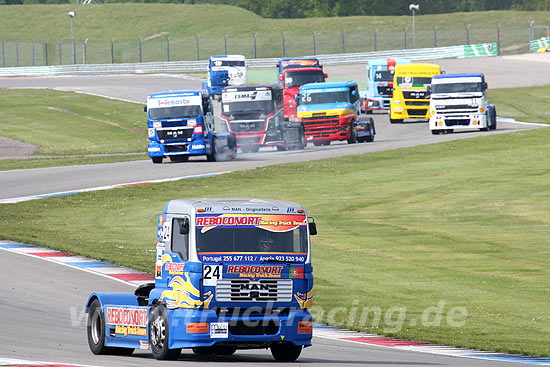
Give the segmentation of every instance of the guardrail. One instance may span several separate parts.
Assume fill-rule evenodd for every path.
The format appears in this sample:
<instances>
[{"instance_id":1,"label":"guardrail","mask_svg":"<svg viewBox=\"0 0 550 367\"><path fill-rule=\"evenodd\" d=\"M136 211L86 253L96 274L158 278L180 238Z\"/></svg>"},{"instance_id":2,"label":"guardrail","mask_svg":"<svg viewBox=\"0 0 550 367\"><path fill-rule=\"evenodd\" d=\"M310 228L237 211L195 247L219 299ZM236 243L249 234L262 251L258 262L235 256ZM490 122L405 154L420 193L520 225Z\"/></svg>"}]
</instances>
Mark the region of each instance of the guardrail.
<instances>
[{"instance_id":1,"label":"guardrail","mask_svg":"<svg viewBox=\"0 0 550 367\"><path fill-rule=\"evenodd\" d=\"M0 76L39 76L103 74L179 73L192 72L206 72L208 60L198 61L156 62L144 63L108 64L85 64L27 67L12 67L0 68ZM497 49L496 44L483 44L479 45L464 45L444 47L417 49L391 50L374 52L316 55L323 65L332 65L366 63L370 59L392 57L407 58L417 61L447 58L456 58L482 56L493 56L493 54L479 52L472 54L467 51L473 47L480 50L485 49ZM267 58L263 59L247 59L250 69L274 68L279 58Z\"/></svg>"},{"instance_id":2,"label":"guardrail","mask_svg":"<svg viewBox=\"0 0 550 367\"><path fill-rule=\"evenodd\" d=\"M532 40L530 43L530 52L533 53L547 51L550 47L550 37L543 37L541 38L536 40Z\"/></svg>"}]
</instances>

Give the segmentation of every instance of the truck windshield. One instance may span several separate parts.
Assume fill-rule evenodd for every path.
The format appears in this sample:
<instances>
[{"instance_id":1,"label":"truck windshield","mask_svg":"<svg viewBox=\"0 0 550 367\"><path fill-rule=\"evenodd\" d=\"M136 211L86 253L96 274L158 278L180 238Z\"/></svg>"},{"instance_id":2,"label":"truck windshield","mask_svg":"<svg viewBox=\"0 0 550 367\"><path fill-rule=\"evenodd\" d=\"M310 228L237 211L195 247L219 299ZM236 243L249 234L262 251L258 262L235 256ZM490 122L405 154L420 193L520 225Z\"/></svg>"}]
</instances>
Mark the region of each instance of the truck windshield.
<instances>
[{"instance_id":1,"label":"truck windshield","mask_svg":"<svg viewBox=\"0 0 550 367\"><path fill-rule=\"evenodd\" d=\"M198 229L196 230L196 244L198 253L224 253L228 252L239 253L255 252L268 253L299 253L303 254L307 252L307 232L305 227L299 228L284 232L274 232L260 228L235 228L217 227L203 232Z\"/></svg>"},{"instance_id":2,"label":"truck windshield","mask_svg":"<svg viewBox=\"0 0 550 367\"><path fill-rule=\"evenodd\" d=\"M436 84L432 85L432 93L436 94L437 93L468 93L483 92L483 87L481 82L471 82L467 83L463 83L443 84Z\"/></svg>"},{"instance_id":3,"label":"truck windshield","mask_svg":"<svg viewBox=\"0 0 550 367\"><path fill-rule=\"evenodd\" d=\"M245 61L243 60L213 60L212 62L212 66L219 67L245 67Z\"/></svg>"},{"instance_id":4,"label":"truck windshield","mask_svg":"<svg viewBox=\"0 0 550 367\"><path fill-rule=\"evenodd\" d=\"M300 96L300 104L305 105L319 104L328 103L342 103L349 102L349 91L336 91L332 92L312 93L308 93L308 90Z\"/></svg>"},{"instance_id":5,"label":"truck windshield","mask_svg":"<svg viewBox=\"0 0 550 367\"><path fill-rule=\"evenodd\" d=\"M224 103L222 107L223 112L226 113L254 112L256 111L265 113L269 113L273 111L273 101L246 101L244 102L236 102Z\"/></svg>"},{"instance_id":6,"label":"truck windshield","mask_svg":"<svg viewBox=\"0 0 550 367\"><path fill-rule=\"evenodd\" d=\"M377 71L374 73L374 77L373 80L379 82L384 82L393 81L394 77L394 71Z\"/></svg>"},{"instance_id":7,"label":"truck windshield","mask_svg":"<svg viewBox=\"0 0 550 367\"><path fill-rule=\"evenodd\" d=\"M324 74L322 70L303 70L301 71L290 71L285 73L285 87L288 88L297 87L309 83L314 83L325 82Z\"/></svg>"},{"instance_id":8,"label":"truck windshield","mask_svg":"<svg viewBox=\"0 0 550 367\"><path fill-rule=\"evenodd\" d=\"M409 87L423 87L431 83L431 77L419 77L407 76L403 76L401 77L397 77L397 84L398 86Z\"/></svg>"},{"instance_id":9,"label":"truck windshield","mask_svg":"<svg viewBox=\"0 0 550 367\"><path fill-rule=\"evenodd\" d=\"M149 116L151 120L177 119L181 118L185 118L198 117L200 114L201 108L197 105L193 106L179 106L171 107L153 108L149 108Z\"/></svg>"}]
</instances>

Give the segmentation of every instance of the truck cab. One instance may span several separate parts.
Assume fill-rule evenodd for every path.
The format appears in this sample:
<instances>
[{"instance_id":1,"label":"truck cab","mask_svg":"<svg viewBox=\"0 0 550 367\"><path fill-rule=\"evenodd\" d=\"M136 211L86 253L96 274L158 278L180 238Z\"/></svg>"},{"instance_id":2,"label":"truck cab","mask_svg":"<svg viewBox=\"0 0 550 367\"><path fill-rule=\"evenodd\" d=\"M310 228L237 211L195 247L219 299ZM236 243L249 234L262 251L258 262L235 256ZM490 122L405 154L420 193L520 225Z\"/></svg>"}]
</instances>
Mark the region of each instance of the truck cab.
<instances>
[{"instance_id":1,"label":"truck cab","mask_svg":"<svg viewBox=\"0 0 550 367\"><path fill-rule=\"evenodd\" d=\"M303 347L310 346L312 337L312 318L308 309L312 307L313 295L313 278L309 235L316 235L316 226L303 207L295 203L275 200L230 198L193 198L168 201L158 220L155 269L155 282L139 287L135 293L92 293L86 305L88 316L88 342L93 354L102 354L126 352L130 354L135 348L150 349L156 359L178 359L182 348L191 348L198 355L231 355L238 349L270 349L274 358L279 361L292 361L298 358Z\"/></svg>"},{"instance_id":2,"label":"truck cab","mask_svg":"<svg viewBox=\"0 0 550 367\"><path fill-rule=\"evenodd\" d=\"M353 81L346 82L322 83L305 84L301 86L297 98L298 105L297 112L297 119L304 125L306 141L311 142L316 146L323 145L328 145L333 141L346 141L351 144L361 141L373 141L375 132L372 118L362 119L359 93L357 83Z\"/></svg>"},{"instance_id":3,"label":"truck cab","mask_svg":"<svg viewBox=\"0 0 550 367\"><path fill-rule=\"evenodd\" d=\"M148 154L154 164L160 164L166 156L172 161L187 161L192 155L206 155L209 161L224 159L234 159L236 155L236 144L234 135L227 133L218 133L214 131L213 106L206 90L179 90L156 93L149 95L144 110L147 114L148 134Z\"/></svg>"},{"instance_id":4,"label":"truck cab","mask_svg":"<svg viewBox=\"0 0 550 367\"><path fill-rule=\"evenodd\" d=\"M429 128L433 134L445 133L449 133L455 130L478 129L484 131L496 129L496 111L494 106L489 103L487 96L487 85L484 75L480 73L471 73L469 74L451 74L437 75L432 78L431 87L430 108L431 114L429 124Z\"/></svg>"},{"instance_id":5,"label":"truck cab","mask_svg":"<svg viewBox=\"0 0 550 367\"><path fill-rule=\"evenodd\" d=\"M406 119L412 118L429 120L430 114L429 103L430 105L430 98L428 88L434 75L441 74L441 70L439 65L418 63L413 63L409 64L398 64L395 68L393 88L393 96L390 102L390 123L398 123L402 122Z\"/></svg>"},{"instance_id":6,"label":"truck cab","mask_svg":"<svg viewBox=\"0 0 550 367\"><path fill-rule=\"evenodd\" d=\"M370 115L373 111L390 110L390 101L393 95L393 87L395 67L398 64L407 64L411 63L411 60L405 59L399 59L387 58L385 59L379 59L369 60L366 68L367 86L367 90L364 96L362 96L362 111Z\"/></svg>"},{"instance_id":7,"label":"truck cab","mask_svg":"<svg viewBox=\"0 0 550 367\"><path fill-rule=\"evenodd\" d=\"M305 145L304 133L301 124L285 121L283 114L282 91L279 86L266 84L236 86L224 89L221 96L222 106L221 118L229 131L235 134L237 141L237 145L244 152L257 152L261 146L274 146L281 151L293 148L303 149Z\"/></svg>"},{"instance_id":8,"label":"truck cab","mask_svg":"<svg viewBox=\"0 0 550 367\"><path fill-rule=\"evenodd\" d=\"M280 85L283 90L284 118L291 122L295 122L297 117L297 111L296 96L299 92L300 86L309 83L314 83L325 82L327 74L323 72L322 66L317 58L311 57L305 57L303 58L281 58L277 64L278 70L278 77Z\"/></svg>"},{"instance_id":9,"label":"truck cab","mask_svg":"<svg viewBox=\"0 0 550 367\"><path fill-rule=\"evenodd\" d=\"M209 57L207 82L203 84L203 88L207 89L210 95L214 97L218 97L221 95L221 91L228 86L245 84L247 81L247 69L246 58L242 55L218 55Z\"/></svg>"}]
</instances>

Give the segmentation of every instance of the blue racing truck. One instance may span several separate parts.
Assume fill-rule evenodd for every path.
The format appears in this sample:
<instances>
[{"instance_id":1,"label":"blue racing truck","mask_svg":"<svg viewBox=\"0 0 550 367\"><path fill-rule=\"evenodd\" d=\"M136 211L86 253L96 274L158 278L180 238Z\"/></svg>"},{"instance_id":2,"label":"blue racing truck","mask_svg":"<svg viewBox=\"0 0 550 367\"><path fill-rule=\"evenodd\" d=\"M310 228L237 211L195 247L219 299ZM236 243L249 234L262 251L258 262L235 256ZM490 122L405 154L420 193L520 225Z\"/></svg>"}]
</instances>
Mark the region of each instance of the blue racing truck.
<instances>
[{"instance_id":1,"label":"blue racing truck","mask_svg":"<svg viewBox=\"0 0 550 367\"><path fill-rule=\"evenodd\" d=\"M235 134L228 132L214 132L213 106L206 90L180 90L176 91L161 92L149 95L144 110L147 114L148 128L148 154L153 163L161 163L166 156L172 161L187 161L192 155L206 155L208 161L235 159L237 151Z\"/></svg>"},{"instance_id":2,"label":"blue racing truck","mask_svg":"<svg viewBox=\"0 0 550 367\"><path fill-rule=\"evenodd\" d=\"M247 68L245 56L239 55L218 55L209 57L207 81L203 83L203 88L207 89L212 98L220 98L223 89L229 86L245 84L247 81Z\"/></svg>"},{"instance_id":3,"label":"blue racing truck","mask_svg":"<svg viewBox=\"0 0 550 367\"><path fill-rule=\"evenodd\" d=\"M393 88L394 72L396 64L407 64L412 62L408 59L399 59L387 58L385 59L379 59L369 60L366 67L367 83L367 90L362 96L362 111L370 115L373 111L382 110L389 110L390 106L390 101L393 95Z\"/></svg>"},{"instance_id":4,"label":"blue racing truck","mask_svg":"<svg viewBox=\"0 0 550 367\"><path fill-rule=\"evenodd\" d=\"M88 344L93 354L131 354L134 349L150 349L156 359L178 359L182 348L191 348L197 355L231 355L238 349L269 349L277 361L295 361L303 348L311 345L312 333L312 318L308 309L312 307L313 279L309 236L316 234L315 222L299 204L275 200L228 198L218 199L195 198L169 201L159 216L156 247L155 283L144 284L131 293L92 293L86 304Z\"/></svg>"}]
</instances>

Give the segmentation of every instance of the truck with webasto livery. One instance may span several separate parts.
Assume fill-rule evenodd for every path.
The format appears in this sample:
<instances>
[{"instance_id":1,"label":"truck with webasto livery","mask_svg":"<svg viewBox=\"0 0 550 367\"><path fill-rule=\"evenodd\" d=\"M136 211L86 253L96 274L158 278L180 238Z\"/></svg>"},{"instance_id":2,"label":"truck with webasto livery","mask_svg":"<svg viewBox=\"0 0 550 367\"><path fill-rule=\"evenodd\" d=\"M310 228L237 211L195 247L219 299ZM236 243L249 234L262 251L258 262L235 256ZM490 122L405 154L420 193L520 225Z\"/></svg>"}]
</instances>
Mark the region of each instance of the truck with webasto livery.
<instances>
[{"instance_id":1,"label":"truck with webasto livery","mask_svg":"<svg viewBox=\"0 0 550 367\"><path fill-rule=\"evenodd\" d=\"M489 103L487 96L487 83L483 74L479 73L470 73L468 74L451 74L435 75L432 79L430 88L431 92L430 103L431 117L430 115L429 128L433 134L448 133L458 130L478 129L484 131L493 130L497 127L495 106Z\"/></svg>"},{"instance_id":2,"label":"truck with webasto livery","mask_svg":"<svg viewBox=\"0 0 550 367\"><path fill-rule=\"evenodd\" d=\"M370 114L374 111L382 111L389 110L390 106L390 101L393 95L393 87L395 66L398 64L404 64L411 63L411 60L394 58L388 58L384 59L377 59L369 60L366 67L367 85L367 89L362 98L362 111Z\"/></svg>"},{"instance_id":3,"label":"truck with webasto livery","mask_svg":"<svg viewBox=\"0 0 550 367\"><path fill-rule=\"evenodd\" d=\"M390 102L390 115L389 117L390 123L400 123L407 119L418 119L429 120L430 116L430 111L429 107L430 101L430 96L428 88L434 75L441 74L440 65L419 63L412 63L410 64L398 64L395 68L393 88L393 96Z\"/></svg>"},{"instance_id":4,"label":"truck with webasto livery","mask_svg":"<svg viewBox=\"0 0 550 367\"><path fill-rule=\"evenodd\" d=\"M247 69L246 58L241 55L216 55L209 58L207 73L207 81L203 83L203 89L207 89L212 98L219 98L223 89L229 86L245 84L247 81Z\"/></svg>"},{"instance_id":5,"label":"truck with webasto livery","mask_svg":"<svg viewBox=\"0 0 550 367\"><path fill-rule=\"evenodd\" d=\"M88 344L93 354L130 354L136 349L150 350L156 359L178 359L183 348L189 348L197 355L230 355L241 349L270 349L276 361L293 361L298 358L303 348L312 345L312 317L309 311L313 300L313 281L310 236L316 234L316 224L303 207L295 203L276 200L233 198L189 198L169 201L158 218L155 269L155 282L140 286L132 293L92 293L86 303Z\"/></svg>"},{"instance_id":6,"label":"truck with webasto livery","mask_svg":"<svg viewBox=\"0 0 550 367\"><path fill-rule=\"evenodd\" d=\"M222 105L221 119L228 131L235 134L238 147L244 152L257 152L261 146L273 146L282 151L295 148L302 150L305 146L305 142L303 126L299 123L285 120L283 113L282 92L278 85L260 84L251 84L229 87L222 91L221 99Z\"/></svg>"},{"instance_id":7,"label":"truck with webasto livery","mask_svg":"<svg viewBox=\"0 0 550 367\"><path fill-rule=\"evenodd\" d=\"M312 142L315 146L328 145L333 141L346 141L351 144L358 142L370 142L374 141L375 130L374 121L371 117L366 118L361 115L360 99L357 83L353 81L345 82L321 83L314 83L302 85L296 98L298 104L297 113L298 121L303 124L307 142Z\"/></svg>"},{"instance_id":8,"label":"truck with webasto livery","mask_svg":"<svg viewBox=\"0 0 550 367\"><path fill-rule=\"evenodd\" d=\"M205 155L209 161L235 159L237 153L236 140L234 134L227 132L215 131L212 102L206 90L180 90L155 93L148 96L144 110L147 114L148 134L148 154L154 164L160 164L167 156L172 162L186 161L192 156Z\"/></svg>"},{"instance_id":9,"label":"truck with webasto livery","mask_svg":"<svg viewBox=\"0 0 550 367\"><path fill-rule=\"evenodd\" d=\"M296 122L297 116L297 111L296 96L299 92L300 86L309 83L314 83L325 82L327 74L323 72L323 68L318 59L314 57L302 57L300 58L280 58L277 64L278 72L278 79L283 92L284 116L285 120L292 122Z\"/></svg>"}]
</instances>

